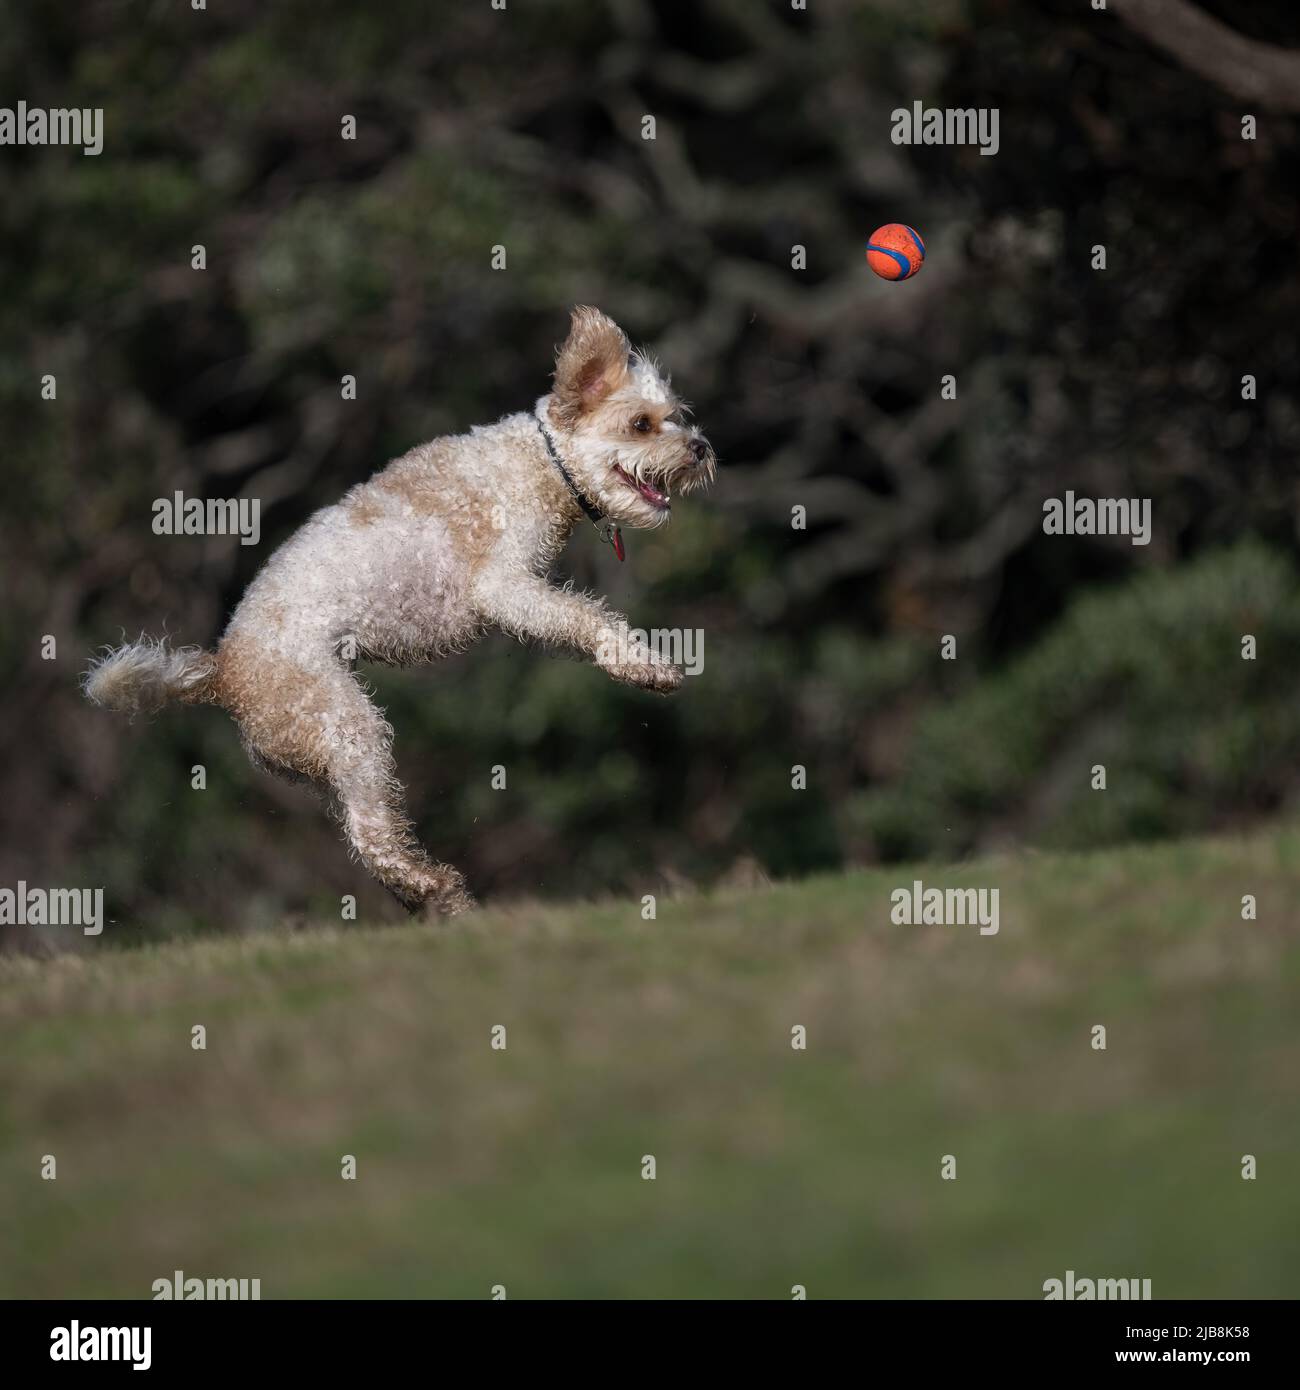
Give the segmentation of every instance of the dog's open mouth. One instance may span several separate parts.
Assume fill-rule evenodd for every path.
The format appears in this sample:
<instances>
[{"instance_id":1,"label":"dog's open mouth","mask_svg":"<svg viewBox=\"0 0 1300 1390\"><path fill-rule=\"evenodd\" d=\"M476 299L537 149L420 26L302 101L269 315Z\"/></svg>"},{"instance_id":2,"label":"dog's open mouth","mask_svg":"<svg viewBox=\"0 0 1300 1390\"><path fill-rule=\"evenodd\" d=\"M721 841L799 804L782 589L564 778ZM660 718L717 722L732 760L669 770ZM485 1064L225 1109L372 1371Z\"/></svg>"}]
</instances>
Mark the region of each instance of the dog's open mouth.
<instances>
[{"instance_id":1,"label":"dog's open mouth","mask_svg":"<svg viewBox=\"0 0 1300 1390\"><path fill-rule=\"evenodd\" d=\"M614 471L625 484L637 492L650 504L660 510L668 510L671 505L671 499L668 493L659 489L647 482L641 481L624 471L620 465L614 464Z\"/></svg>"}]
</instances>

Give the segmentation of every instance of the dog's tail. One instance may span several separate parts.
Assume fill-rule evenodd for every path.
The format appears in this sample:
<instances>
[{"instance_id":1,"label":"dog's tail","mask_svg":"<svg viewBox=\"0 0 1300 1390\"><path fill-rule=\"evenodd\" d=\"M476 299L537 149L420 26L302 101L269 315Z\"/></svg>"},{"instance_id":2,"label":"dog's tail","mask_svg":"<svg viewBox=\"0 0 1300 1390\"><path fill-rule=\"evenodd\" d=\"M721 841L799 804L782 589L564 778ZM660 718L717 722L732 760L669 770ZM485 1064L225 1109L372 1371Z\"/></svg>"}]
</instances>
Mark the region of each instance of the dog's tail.
<instances>
[{"instance_id":1,"label":"dog's tail","mask_svg":"<svg viewBox=\"0 0 1300 1390\"><path fill-rule=\"evenodd\" d=\"M103 656L94 660L82 679L83 693L95 704L133 716L139 713L152 713L173 699L192 704L215 702L216 655L194 646L170 648L165 640L142 637L137 641L105 652Z\"/></svg>"}]
</instances>

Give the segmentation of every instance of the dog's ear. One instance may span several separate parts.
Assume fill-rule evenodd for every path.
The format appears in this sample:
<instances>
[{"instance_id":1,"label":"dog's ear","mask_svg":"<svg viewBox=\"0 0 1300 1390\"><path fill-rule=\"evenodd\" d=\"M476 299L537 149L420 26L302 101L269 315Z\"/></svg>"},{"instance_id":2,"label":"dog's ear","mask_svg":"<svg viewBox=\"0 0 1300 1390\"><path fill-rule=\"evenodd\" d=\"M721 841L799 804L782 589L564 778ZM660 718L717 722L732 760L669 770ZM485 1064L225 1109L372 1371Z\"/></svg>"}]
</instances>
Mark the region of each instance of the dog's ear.
<instances>
[{"instance_id":1,"label":"dog's ear","mask_svg":"<svg viewBox=\"0 0 1300 1390\"><path fill-rule=\"evenodd\" d=\"M608 317L595 308L580 305L572 311L569 335L557 353L554 383L557 416L562 423L573 425L584 414L598 407L604 399L622 384L627 374L630 345L622 330Z\"/></svg>"}]
</instances>

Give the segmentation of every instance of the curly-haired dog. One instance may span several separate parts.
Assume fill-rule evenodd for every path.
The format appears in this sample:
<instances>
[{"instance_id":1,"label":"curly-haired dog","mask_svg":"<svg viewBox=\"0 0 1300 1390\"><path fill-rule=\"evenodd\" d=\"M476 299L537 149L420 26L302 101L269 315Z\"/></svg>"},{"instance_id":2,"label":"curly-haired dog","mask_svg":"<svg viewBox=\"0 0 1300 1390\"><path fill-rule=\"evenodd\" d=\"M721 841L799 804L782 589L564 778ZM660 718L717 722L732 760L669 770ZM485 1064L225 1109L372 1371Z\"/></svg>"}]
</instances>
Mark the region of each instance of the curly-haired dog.
<instances>
[{"instance_id":1,"label":"curly-haired dog","mask_svg":"<svg viewBox=\"0 0 1300 1390\"><path fill-rule=\"evenodd\" d=\"M306 779L327 794L359 859L407 907L452 915L474 905L460 871L429 858L411 833L391 752L392 730L350 669L356 658L403 665L430 661L464 648L490 630L573 649L618 681L666 693L681 684L682 671L629 638L627 620L599 600L547 582L548 571L585 513L622 554L618 526L655 527L669 520L671 491L687 492L712 480L715 456L650 358L631 350L622 329L596 309L579 307L557 356L552 390L529 412L420 445L316 515L272 555L240 602L215 653L145 640L108 652L85 675L86 694L96 703L128 713L154 710L170 699L223 706L235 717L252 761L289 778Z\"/></svg>"}]
</instances>

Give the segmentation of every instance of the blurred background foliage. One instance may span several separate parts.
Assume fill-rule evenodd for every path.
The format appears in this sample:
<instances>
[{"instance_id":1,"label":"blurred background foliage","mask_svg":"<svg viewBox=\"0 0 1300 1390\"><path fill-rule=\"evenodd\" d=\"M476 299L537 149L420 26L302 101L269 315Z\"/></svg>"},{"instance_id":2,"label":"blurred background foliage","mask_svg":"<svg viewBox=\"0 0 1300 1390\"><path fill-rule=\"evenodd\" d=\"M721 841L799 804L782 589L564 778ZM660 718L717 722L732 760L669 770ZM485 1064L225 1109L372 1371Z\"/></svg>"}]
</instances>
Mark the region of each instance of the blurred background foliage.
<instances>
[{"instance_id":1,"label":"blurred background foliage","mask_svg":"<svg viewBox=\"0 0 1300 1390\"><path fill-rule=\"evenodd\" d=\"M1276 812L1297 798L1298 484L1297 126L1286 101L1246 102L1121 20L1069 0L813 0L802 14L780 0L511 0L503 12L483 3L131 4L6 5L0 55L6 101L105 108L105 152L8 147L0 151L0 439L4 482L0 882L105 883L118 937L258 926L359 895L367 918L401 915L352 863L312 799L249 768L224 714L179 708L131 726L83 704L76 680L92 648L143 630L211 646L255 569L309 513L417 442L528 406L542 391L572 303L597 303L664 359L718 448L723 470L713 496L681 505L668 533L631 536L626 566L580 530L562 571L605 593L640 626L704 630L704 670L672 701L653 700L499 637L430 670L370 672L390 717L420 836L490 897L628 892L1017 843L1085 845L1213 828ZM1080 495L1153 499L1153 543L1042 534L1042 501L1072 488ZM263 542L154 536L151 503L175 492L261 499ZM913 103L1000 108L1001 151L890 143L891 110ZM919 227L930 248L924 272L901 287L871 277L861 251L873 227L896 219ZM1262 45L1300 44L1291 0L1199 6ZM1092 764L1107 764L1108 791L1090 791ZM1258 660L1240 660L1242 633L1258 635ZM57 376L58 401L40 399L42 374Z\"/></svg>"}]
</instances>

